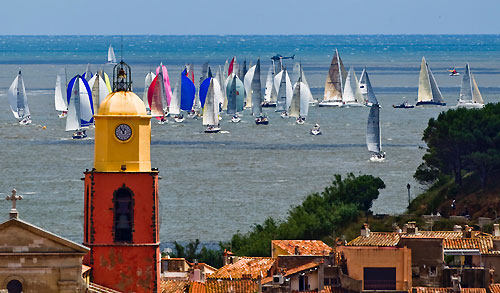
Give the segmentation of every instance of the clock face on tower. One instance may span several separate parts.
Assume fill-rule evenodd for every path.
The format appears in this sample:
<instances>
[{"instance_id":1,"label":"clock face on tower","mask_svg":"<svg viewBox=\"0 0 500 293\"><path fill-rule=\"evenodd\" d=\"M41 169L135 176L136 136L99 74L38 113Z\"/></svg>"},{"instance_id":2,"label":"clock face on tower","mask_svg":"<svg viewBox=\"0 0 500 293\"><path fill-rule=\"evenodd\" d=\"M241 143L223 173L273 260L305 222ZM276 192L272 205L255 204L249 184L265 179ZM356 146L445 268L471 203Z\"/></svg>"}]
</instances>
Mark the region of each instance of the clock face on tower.
<instances>
[{"instance_id":1,"label":"clock face on tower","mask_svg":"<svg viewBox=\"0 0 500 293\"><path fill-rule=\"evenodd\" d=\"M126 124L121 124L117 126L115 130L115 135L118 140L122 141L126 141L130 138L132 134L132 130L130 126Z\"/></svg>"}]
</instances>

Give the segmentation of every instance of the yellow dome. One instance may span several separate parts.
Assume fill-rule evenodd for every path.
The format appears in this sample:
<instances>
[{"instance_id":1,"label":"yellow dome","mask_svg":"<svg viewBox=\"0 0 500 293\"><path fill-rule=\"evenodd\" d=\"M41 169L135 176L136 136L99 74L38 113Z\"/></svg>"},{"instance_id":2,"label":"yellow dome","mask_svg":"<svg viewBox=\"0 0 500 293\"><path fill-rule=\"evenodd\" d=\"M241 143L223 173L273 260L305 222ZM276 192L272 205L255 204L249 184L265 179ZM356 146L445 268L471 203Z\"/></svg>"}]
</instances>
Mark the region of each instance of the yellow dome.
<instances>
[{"instance_id":1,"label":"yellow dome","mask_svg":"<svg viewBox=\"0 0 500 293\"><path fill-rule=\"evenodd\" d=\"M138 115L140 116L147 115L146 109L144 103L135 93L127 91L122 91L118 92L114 92L108 95L104 101L100 104L99 109L97 115Z\"/></svg>"}]
</instances>

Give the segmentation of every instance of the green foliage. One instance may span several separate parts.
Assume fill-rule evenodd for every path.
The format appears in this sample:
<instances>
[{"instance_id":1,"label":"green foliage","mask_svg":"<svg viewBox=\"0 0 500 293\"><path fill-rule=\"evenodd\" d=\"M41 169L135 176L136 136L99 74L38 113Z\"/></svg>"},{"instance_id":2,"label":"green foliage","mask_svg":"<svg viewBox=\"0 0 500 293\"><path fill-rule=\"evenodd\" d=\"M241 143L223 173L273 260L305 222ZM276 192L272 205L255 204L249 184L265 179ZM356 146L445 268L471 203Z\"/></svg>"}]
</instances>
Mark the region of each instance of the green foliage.
<instances>
[{"instance_id":1,"label":"green foliage","mask_svg":"<svg viewBox=\"0 0 500 293\"><path fill-rule=\"evenodd\" d=\"M179 242L174 242L175 250L171 256L175 258L184 258L190 262L194 262L196 260L200 263L206 263L216 268L222 267L223 262L222 255L223 257L223 252L222 244L219 250L215 250L207 249L204 245L200 250L199 248L200 242L198 238L194 241L190 241L185 247L178 243Z\"/></svg>"},{"instance_id":2,"label":"green foliage","mask_svg":"<svg viewBox=\"0 0 500 293\"><path fill-rule=\"evenodd\" d=\"M351 172L344 179L339 175L335 175L333 183L320 193L314 193L306 197L301 205L294 207L289 211L287 219L279 223L269 217L262 225L255 225L252 230L246 234L236 233L231 240L231 245L233 252L239 255L254 256L270 256L271 250L271 240L278 239L320 239L330 236L334 231L341 230L350 223L358 220L360 214L369 212L373 201L379 196L379 189L385 188L385 184L380 178L369 175L354 176Z\"/></svg>"},{"instance_id":3,"label":"green foliage","mask_svg":"<svg viewBox=\"0 0 500 293\"><path fill-rule=\"evenodd\" d=\"M500 169L500 104L488 104L482 109L467 109L461 108L449 110L440 114L437 119L430 119L422 139L427 143L428 149L423 158L424 162L416 171L414 177L421 183L432 183L442 174L452 174L457 184L462 185L462 179L464 171L475 171L480 174L482 189L486 186L488 177L494 172Z\"/></svg>"}]
</instances>

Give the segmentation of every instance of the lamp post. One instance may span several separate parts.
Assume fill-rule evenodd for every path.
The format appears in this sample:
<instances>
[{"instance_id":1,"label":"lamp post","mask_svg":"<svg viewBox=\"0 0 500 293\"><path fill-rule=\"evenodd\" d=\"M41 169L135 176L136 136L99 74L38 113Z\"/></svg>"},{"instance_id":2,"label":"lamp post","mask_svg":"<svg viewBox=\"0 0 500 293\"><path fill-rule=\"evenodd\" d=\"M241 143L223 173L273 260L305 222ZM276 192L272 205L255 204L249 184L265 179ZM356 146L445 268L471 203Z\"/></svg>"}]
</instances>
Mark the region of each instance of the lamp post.
<instances>
[{"instance_id":1,"label":"lamp post","mask_svg":"<svg viewBox=\"0 0 500 293\"><path fill-rule=\"evenodd\" d=\"M407 187L408 197L408 205L410 205L411 201L411 195L410 193L411 185L408 183L406 187Z\"/></svg>"}]
</instances>

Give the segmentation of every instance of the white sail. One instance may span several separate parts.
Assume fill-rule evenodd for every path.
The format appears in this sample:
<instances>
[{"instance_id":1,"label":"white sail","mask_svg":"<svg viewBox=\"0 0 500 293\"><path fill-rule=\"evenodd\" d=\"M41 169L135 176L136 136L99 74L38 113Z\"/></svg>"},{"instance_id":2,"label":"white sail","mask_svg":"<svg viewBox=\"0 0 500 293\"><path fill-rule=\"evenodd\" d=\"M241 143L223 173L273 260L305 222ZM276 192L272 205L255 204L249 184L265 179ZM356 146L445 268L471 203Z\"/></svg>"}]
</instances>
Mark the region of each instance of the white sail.
<instances>
[{"instance_id":1,"label":"white sail","mask_svg":"<svg viewBox=\"0 0 500 293\"><path fill-rule=\"evenodd\" d=\"M67 110L68 109L67 102L67 95L66 91L67 87L67 80L66 71L65 69L61 69L61 70L58 74L56 79L55 92L55 109L62 112Z\"/></svg>"},{"instance_id":2,"label":"white sail","mask_svg":"<svg viewBox=\"0 0 500 293\"><path fill-rule=\"evenodd\" d=\"M8 96L9 101L12 112L16 119L22 119L30 115L30 111L28 105L27 97L23 79L20 69L18 75L14 80L9 89Z\"/></svg>"},{"instance_id":3,"label":"white sail","mask_svg":"<svg viewBox=\"0 0 500 293\"><path fill-rule=\"evenodd\" d=\"M444 103L444 100L430 68L427 63L424 56L421 63L419 79L418 90L418 102L424 102Z\"/></svg>"},{"instance_id":4,"label":"white sail","mask_svg":"<svg viewBox=\"0 0 500 293\"><path fill-rule=\"evenodd\" d=\"M90 99L91 95L87 90L83 81L80 78L79 83L80 96L80 100L81 110L80 108L81 114L81 119L87 121L91 121L93 117L93 113Z\"/></svg>"},{"instance_id":5,"label":"white sail","mask_svg":"<svg viewBox=\"0 0 500 293\"><path fill-rule=\"evenodd\" d=\"M380 153L382 149L381 144L381 136L380 121L379 117L380 109L378 105L374 105L370 108L370 112L368 117L367 128L367 132L366 137L367 147L370 152Z\"/></svg>"},{"instance_id":6,"label":"white sail","mask_svg":"<svg viewBox=\"0 0 500 293\"><path fill-rule=\"evenodd\" d=\"M180 81L179 79L176 83L172 96L169 108L169 113L173 115L179 115L180 113L180 92L179 94L180 86Z\"/></svg>"},{"instance_id":7,"label":"white sail","mask_svg":"<svg viewBox=\"0 0 500 293\"><path fill-rule=\"evenodd\" d=\"M462 78L462 82L459 99L459 104L462 103L472 103L473 98L472 87L472 82L470 74L469 64L466 64L465 69L465 71Z\"/></svg>"},{"instance_id":8,"label":"white sail","mask_svg":"<svg viewBox=\"0 0 500 293\"><path fill-rule=\"evenodd\" d=\"M216 103L218 110L219 108L219 106L224 102L224 98L221 85L217 79L213 78L213 83L215 99L215 105Z\"/></svg>"},{"instance_id":9,"label":"white sail","mask_svg":"<svg viewBox=\"0 0 500 293\"><path fill-rule=\"evenodd\" d=\"M99 73L96 73L89 82L89 85L92 93L93 107L95 113L97 113L99 106L109 94L109 93L108 89L104 80Z\"/></svg>"},{"instance_id":10,"label":"white sail","mask_svg":"<svg viewBox=\"0 0 500 293\"><path fill-rule=\"evenodd\" d=\"M291 100L290 107L287 109L289 113L289 116L298 118L300 115L300 90L301 84L299 83L301 82L297 83L293 91L292 99Z\"/></svg>"},{"instance_id":11,"label":"white sail","mask_svg":"<svg viewBox=\"0 0 500 293\"><path fill-rule=\"evenodd\" d=\"M90 63L88 63L86 69L85 73L84 74L86 80L89 81L92 77L93 74L92 73L90 67Z\"/></svg>"},{"instance_id":12,"label":"white sail","mask_svg":"<svg viewBox=\"0 0 500 293\"><path fill-rule=\"evenodd\" d=\"M277 90L277 94L276 111L284 111L287 109L286 106L286 76L284 73L284 71L280 71L274 78L274 86Z\"/></svg>"},{"instance_id":13,"label":"white sail","mask_svg":"<svg viewBox=\"0 0 500 293\"><path fill-rule=\"evenodd\" d=\"M256 66L257 65L253 65L247 72L244 78L244 84L246 96L245 104L245 108L251 108L252 106L252 82L254 77Z\"/></svg>"},{"instance_id":14,"label":"white sail","mask_svg":"<svg viewBox=\"0 0 500 293\"><path fill-rule=\"evenodd\" d=\"M354 68L352 68L352 70L354 78L355 86L356 84L354 91L355 98L357 103L361 105L364 105L365 103L364 99L362 95L361 90L359 86L359 82L356 75Z\"/></svg>"},{"instance_id":15,"label":"white sail","mask_svg":"<svg viewBox=\"0 0 500 293\"><path fill-rule=\"evenodd\" d=\"M223 75L221 66L219 66L219 69L217 73L215 78L217 81L219 85L221 91L221 95L219 103L223 106L224 106L224 103L227 107L227 101L225 83L221 81L223 81Z\"/></svg>"},{"instance_id":16,"label":"white sail","mask_svg":"<svg viewBox=\"0 0 500 293\"><path fill-rule=\"evenodd\" d=\"M80 116L81 118L80 88L80 81L79 83L80 78L78 77L75 81L71 90L71 95L70 100L68 106L68 112L66 120L66 131L73 131L81 128L81 121Z\"/></svg>"},{"instance_id":17,"label":"white sail","mask_svg":"<svg viewBox=\"0 0 500 293\"><path fill-rule=\"evenodd\" d=\"M362 72L361 77L359 82L359 86L362 97L366 104L378 104L378 101L374 93L366 68L364 68Z\"/></svg>"},{"instance_id":18,"label":"white sail","mask_svg":"<svg viewBox=\"0 0 500 293\"><path fill-rule=\"evenodd\" d=\"M313 99L311 92L308 85L302 81L298 83L300 86L300 117L305 117L308 115L308 111L310 104L310 103Z\"/></svg>"},{"instance_id":19,"label":"white sail","mask_svg":"<svg viewBox=\"0 0 500 293\"><path fill-rule=\"evenodd\" d=\"M223 76L226 80L227 78L229 74L228 75L229 63L227 59L225 62L225 63L223 71Z\"/></svg>"},{"instance_id":20,"label":"white sail","mask_svg":"<svg viewBox=\"0 0 500 293\"><path fill-rule=\"evenodd\" d=\"M218 112L219 107L215 100L214 79L212 78L208 89L203 110L203 125L218 125L219 123L218 117L219 115L219 110Z\"/></svg>"},{"instance_id":21,"label":"white sail","mask_svg":"<svg viewBox=\"0 0 500 293\"><path fill-rule=\"evenodd\" d=\"M111 44L110 45L108 49L108 63L117 63L115 55L114 50Z\"/></svg>"},{"instance_id":22,"label":"white sail","mask_svg":"<svg viewBox=\"0 0 500 293\"><path fill-rule=\"evenodd\" d=\"M343 103L345 104L356 103L355 90L358 87L356 83L356 79L353 72L354 72L353 67L351 67L348 73L342 97L343 99Z\"/></svg>"},{"instance_id":23,"label":"white sail","mask_svg":"<svg viewBox=\"0 0 500 293\"><path fill-rule=\"evenodd\" d=\"M272 96L273 91L274 71L274 66L271 64L268 70L267 78L266 79L265 92L264 101L269 102L273 101Z\"/></svg>"},{"instance_id":24,"label":"white sail","mask_svg":"<svg viewBox=\"0 0 500 293\"><path fill-rule=\"evenodd\" d=\"M260 59L258 59L257 63L255 66L251 87L252 96L252 115L256 116L260 116L262 113L262 91L260 77Z\"/></svg>"},{"instance_id":25,"label":"white sail","mask_svg":"<svg viewBox=\"0 0 500 293\"><path fill-rule=\"evenodd\" d=\"M150 111L150 108L148 100L148 91L151 84L156 76L156 74L150 71L146 76L145 79L145 84L143 97L143 101L148 112Z\"/></svg>"},{"instance_id":26,"label":"white sail","mask_svg":"<svg viewBox=\"0 0 500 293\"><path fill-rule=\"evenodd\" d=\"M480 92L473 74L471 72L471 77L473 89L473 103L484 105L484 101Z\"/></svg>"},{"instance_id":27,"label":"white sail","mask_svg":"<svg viewBox=\"0 0 500 293\"><path fill-rule=\"evenodd\" d=\"M463 107L480 108L484 106L484 102L481 94L478 87L470 68L468 62L465 67L465 71L463 75L458 105L456 106Z\"/></svg>"},{"instance_id":28,"label":"white sail","mask_svg":"<svg viewBox=\"0 0 500 293\"><path fill-rule=\"evenodd\" d=\"M291 78L292 84L294 84L298 82L301 75L301 66L300 62L296 62L294 65L292 72Z\"/></svg>"}]
</instances>

